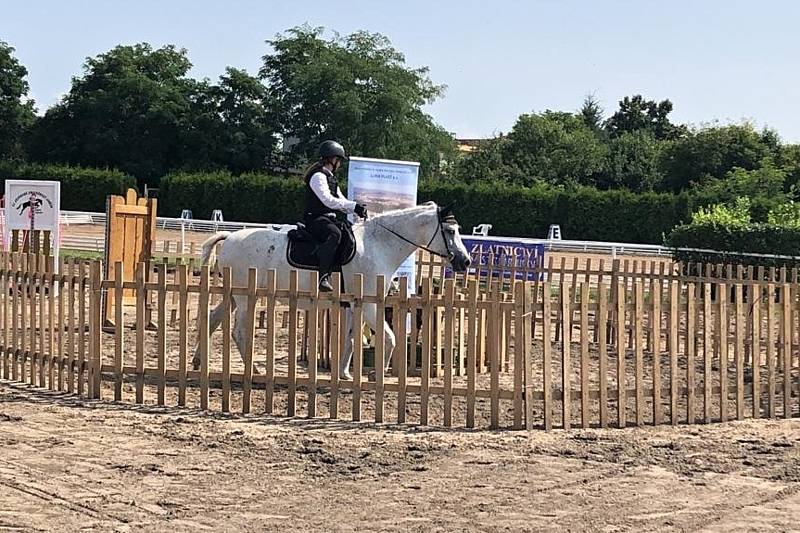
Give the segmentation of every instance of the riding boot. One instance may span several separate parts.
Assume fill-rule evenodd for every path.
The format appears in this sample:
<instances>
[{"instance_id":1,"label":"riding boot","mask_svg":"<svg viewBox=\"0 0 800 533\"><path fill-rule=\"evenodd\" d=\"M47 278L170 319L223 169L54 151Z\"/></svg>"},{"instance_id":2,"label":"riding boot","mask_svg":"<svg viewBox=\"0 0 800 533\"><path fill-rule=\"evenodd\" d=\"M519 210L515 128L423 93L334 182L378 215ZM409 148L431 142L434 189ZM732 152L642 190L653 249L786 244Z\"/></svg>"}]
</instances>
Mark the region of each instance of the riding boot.
<instances>
[{"instance_id":1,"label":"riding boot","mask_svg":"<svg viewBox=\"0 0 800 533\"><path fill-rule=\"evenodd\" d=\"M320 278L318 287L321 292L332 292L333 288L329 280L334 262L337 249L339 243L336 236L331 235L318 247L317 254L319 265Z\"/></svg>"}]
</instances>

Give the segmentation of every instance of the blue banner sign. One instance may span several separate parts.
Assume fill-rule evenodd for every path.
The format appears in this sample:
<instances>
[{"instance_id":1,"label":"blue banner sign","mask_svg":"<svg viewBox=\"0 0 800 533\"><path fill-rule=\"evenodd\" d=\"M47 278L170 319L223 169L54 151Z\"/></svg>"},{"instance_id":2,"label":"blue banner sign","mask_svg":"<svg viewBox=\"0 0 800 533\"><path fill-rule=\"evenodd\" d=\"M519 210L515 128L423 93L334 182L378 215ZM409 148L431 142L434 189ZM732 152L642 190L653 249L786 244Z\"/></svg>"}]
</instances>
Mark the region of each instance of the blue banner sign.
<instances>
[{"instance_id":1,"label":"blue banner sign","mask_svg":"<svg viewBox=\"0 0 800 533\"><path fill-rule=\"evenodd\" d=\"M472 266L468 274L473 275L480 269L480 276L488 276L491 271L492 278L497 277L510 278L513 274L515 279L530 281L543 280L544 252L544 245L538 242L505 238L493 239L489 237L461 237L472 259ZM445 277L452 277L453 273L448 266L445 271Z\"/></svg>"}]
</instances>

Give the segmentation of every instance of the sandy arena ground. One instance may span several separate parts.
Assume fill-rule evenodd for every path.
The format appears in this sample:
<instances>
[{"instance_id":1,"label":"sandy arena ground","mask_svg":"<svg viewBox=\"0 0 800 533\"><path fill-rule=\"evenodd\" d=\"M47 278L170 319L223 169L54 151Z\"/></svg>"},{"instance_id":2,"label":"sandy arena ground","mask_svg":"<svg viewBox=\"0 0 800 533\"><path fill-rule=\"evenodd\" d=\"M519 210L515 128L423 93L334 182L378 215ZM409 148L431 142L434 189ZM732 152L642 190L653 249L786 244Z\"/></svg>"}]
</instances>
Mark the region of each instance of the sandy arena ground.
<instances>
[{"instance_id":1,"label":"sandy arena ground","mask_svg":"<svg viewBox=\"0 0 800 533\"><path fill-rule=\"evenodd\" d=\"M0 391L0 531L555 531L797 531L800 512L800 420L738 422L719 425L558 432L474 432L262 417L207 414L191 410L82 401L64 394L44 392L2 382Z\"/></svg>"}]
</instances>

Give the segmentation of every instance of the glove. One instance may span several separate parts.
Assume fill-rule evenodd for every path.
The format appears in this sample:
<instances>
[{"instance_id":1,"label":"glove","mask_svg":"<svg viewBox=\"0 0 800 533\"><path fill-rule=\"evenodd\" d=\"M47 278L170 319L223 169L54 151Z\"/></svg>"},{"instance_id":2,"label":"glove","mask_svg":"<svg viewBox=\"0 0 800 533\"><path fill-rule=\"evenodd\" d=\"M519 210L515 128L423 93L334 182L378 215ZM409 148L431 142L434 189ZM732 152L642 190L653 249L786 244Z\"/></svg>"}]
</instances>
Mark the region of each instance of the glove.
<instances>
[{"instance_id":1,"label":"glove","mask_svg":"<svg viewBox=\"0 0 800 533\"><path fill-rule=\"evenodd\" d=\"M354 209L354 213L358 216L363 219L367 219L368 214L367 213L367 209L365 205L363 204L357 204Z\"/></svg>"}]
</instances>

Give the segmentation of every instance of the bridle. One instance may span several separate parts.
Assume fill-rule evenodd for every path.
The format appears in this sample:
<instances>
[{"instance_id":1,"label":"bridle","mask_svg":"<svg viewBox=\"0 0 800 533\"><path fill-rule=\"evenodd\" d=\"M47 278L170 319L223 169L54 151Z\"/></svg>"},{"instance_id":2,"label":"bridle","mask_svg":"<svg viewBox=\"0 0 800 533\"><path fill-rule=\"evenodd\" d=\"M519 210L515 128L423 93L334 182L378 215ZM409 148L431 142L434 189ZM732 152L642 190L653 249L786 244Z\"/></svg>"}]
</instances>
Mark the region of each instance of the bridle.
<instances>
[{"instance_id":1,"label":"bridle","mask_svg":"<svg viewBox=\"0 0 800 533\"><path fill-rule=\"evenodd\" d=\"M455 217L451 214L442 216L442 210L438 214L438 228L434 232L426 245L422 245L414 242L388 227L382 224L377 220L373 220L374 223L403 241L416 247L424 250L433 255L450 260L454 257L444 233L444 223L456 223ZM435 251L430 248L433 241L436 237L437 233L441 234L447 253L447 255Z\"/></svg>"}]
</instances>

